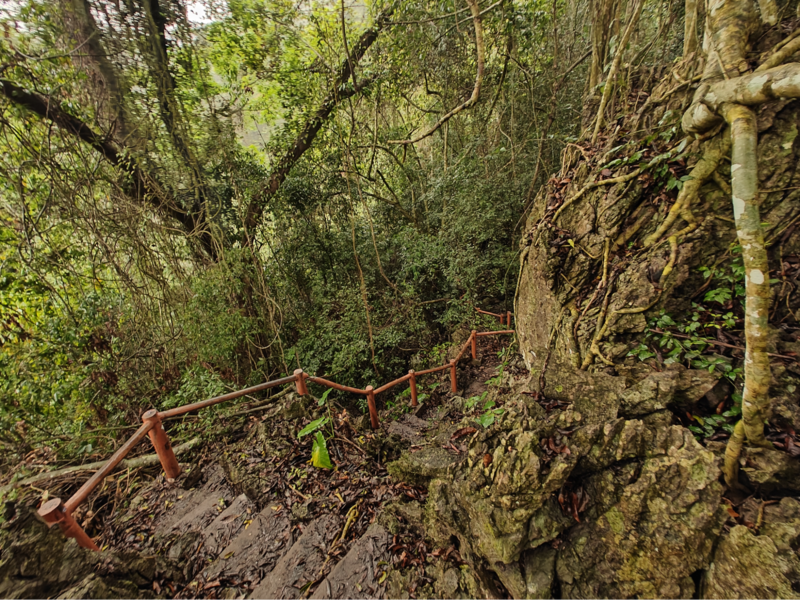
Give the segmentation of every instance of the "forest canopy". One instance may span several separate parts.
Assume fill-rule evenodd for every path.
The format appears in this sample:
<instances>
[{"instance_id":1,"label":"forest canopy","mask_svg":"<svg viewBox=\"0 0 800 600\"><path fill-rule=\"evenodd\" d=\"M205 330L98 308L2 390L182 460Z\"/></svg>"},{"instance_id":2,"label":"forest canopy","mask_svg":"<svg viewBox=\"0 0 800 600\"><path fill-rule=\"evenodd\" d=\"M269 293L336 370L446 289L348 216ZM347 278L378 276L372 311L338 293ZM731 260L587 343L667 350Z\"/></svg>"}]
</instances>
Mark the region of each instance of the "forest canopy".
<instances>
[{"instance_id":1,"label":"forest canopy","mask_svg":"<svg viewBox=\"0 0 800 600\"><path fill-rule=\"evenodd\" d=\"M562 146L577 137L588 52L588 6L511 1L477 4L275 2L246 0L220 2L63 0L8 3L3 9L1 154L0 403L4 448L28 449L36 438L91 450L106 439L90 432L134 422L144 408L170 406L303 368L359 385L377 373L399 371L443 341L476 303L510 310L516 279L516 238L536 188L556 166ZM659 20L669 19L671 7L652 7Z\"/></svg>"}]
</instances>

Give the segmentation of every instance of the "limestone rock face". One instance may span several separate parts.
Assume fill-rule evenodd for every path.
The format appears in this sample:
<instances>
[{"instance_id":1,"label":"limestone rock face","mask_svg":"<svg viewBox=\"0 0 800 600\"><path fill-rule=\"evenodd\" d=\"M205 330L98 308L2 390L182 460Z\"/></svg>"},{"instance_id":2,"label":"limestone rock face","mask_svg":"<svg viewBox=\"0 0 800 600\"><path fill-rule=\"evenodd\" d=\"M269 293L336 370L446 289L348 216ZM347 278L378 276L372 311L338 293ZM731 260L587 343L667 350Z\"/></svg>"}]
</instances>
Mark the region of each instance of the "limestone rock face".
<instances>
[{"instance_id":1,"label":"limestone rock face","mask_svg":"<svg viewBox=\"0 0 800 600\"><path fill-rule=\"evenodd\" d=\"M65 538L57 527L50 528L27 506L18 506L14 517L0 529L0 597L9 598L63 597L68 598L142 598L153 597L152 582L159 572L165 572L165 566L162 560L155 557L143 557L134 553L96 552L80 548L74 540ZM170 577L176 577L177 571L169 569Z\"/></svg>"},{"instance_id":2,"label":"limestone rock face","mask_svg":"<svg viewBox=\"0 0 800 600\"><path fill-rule=\"evenodd\" d=\"M747 448L744 454L745 460L745 465L743 469L753 484L765 492L773 492L777 490L785 490L800 494L800 459L793 457L787 453L769 448Z\"/></svg>"},{"instance_id":3,"label":"limestone rock face","mask_svg":"<svg viewBox=\"0 0 800 600\"><path fill-rule=\"evenodd\" d=\"M416 485L426 485L434 478L447 476L460 463L460 459L451 455L444 449L437 447L427 447L417 452L403 454L400 459L387 465L388 473L398 479Z\"/></svg>"},{"instance_id":4,"label":"limestone rock face","mask_svg":"<svg viewBox=\"0 0 800 600\"><path fill-rule=\"evenodd\" d=\"M494 566L494 570L501 581L514 598L547 599L553 597L553 586L556 555L556 550L549 546L543 546L532 550L526 551L522 556L518 564L506 565L499 563Z\"/></svg>"},{"instance_id":5,"label":"limestone rock face","mask_svg":"<svg viewBox=\"0 0 800 600\"><path fill-rule=\"evenodd\" d=\"M671 427L664 439L649 448L637 477L618 482L623 486L618 500L594 520L574 527L568 533L556 566L564 597L582 598L603 597L692 597L694 590L691 574L708 565L713 544L727 515L720 503L722 487L717 481L719 474L713 455L701 447L689 432L679 427Z\"/></svg>"},{"instance_id":6,"label":"limestone rock face","mask_svg":"<svg viewBox=\"0 0 800 600\"><path fill-rule=\"evenodd\" d=\"M670 365L671 369L660 372L652 373L636 384L622 393L622 399L619 413L629 417L645 415L673 406L687 406L692 404L702 397L716 385L718 380L717 376L707 371L699 370L688 370L679 365Z\"/></svg>"},{"instance_id":7,"label":"limestone rock face","mask_svg":"<svg viewBox=\"0 0 800 600\"><path fill-rule=\"evenodd\" d=\"M426 582L415 590L415 598L437 598L460 599L486 598L488 599L505 597L497 588L492 574L483 569L475 569L466 564L456 567L449 563L438 561L425 566ZM387 581L386 598L409 599L408 589L417 576L416 568L404 570L391 570Z\"/></svg>"},{"instance_id":8,"label":"limestone rock face","mask_svg":"<svg viewBox=\"0 0 800 600\"><path fill-rule=\"evenodd\" d=\"M776 506L766 506L764 512L764 523L757 535L745 526L735 526L716 548L712 562L702 581L701 598L800 598L800 560L795 549L800 539L800 502L790 498L785 498Z\"/></svg>"},{"instance_id":9,"label":"limestone rock face","mask_svg":"<svg viewBox=\"0 0 800 600\"><path fill-rule=\"evenodd\" d=\"M445 546L455 535L463 556L494 571L513 597L547 597L557 576L564 597L692 596L695 587L690 575L710 563L712 546L728 514L721 505L722 488L714 455L702 447L684 427L664 425L663 420L616 419L584 426L581 414L569 409L540 418L526 418L523 406L511 406L500 423L473 436L465 461L454 469L453 476L431 481L425 519L429 536ZM564 512L557 499L566 486L582 485L589 499L579 522ZM555 550L550 543L560 536Z\"/></svg>"}]
</instances>

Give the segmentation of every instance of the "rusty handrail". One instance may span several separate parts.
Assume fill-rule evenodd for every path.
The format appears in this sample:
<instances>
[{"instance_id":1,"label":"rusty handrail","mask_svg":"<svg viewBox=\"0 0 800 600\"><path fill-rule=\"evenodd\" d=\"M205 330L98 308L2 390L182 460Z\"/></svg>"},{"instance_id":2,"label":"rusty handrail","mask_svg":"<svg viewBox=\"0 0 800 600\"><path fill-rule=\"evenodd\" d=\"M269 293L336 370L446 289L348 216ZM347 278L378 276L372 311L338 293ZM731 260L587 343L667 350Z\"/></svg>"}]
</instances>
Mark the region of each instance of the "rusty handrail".
<instances>
[{"instance_id":1,"label":"rusty handrail","mask_svg":"<svg viewBox=\"0 0 800 600\"><path fill-rule=\"evenodd\" d=\"M514 333L514 330L479 332L472 330L469 337L461 348L456 358L444 365L417 372L410 370L408 374L375 389L370 385L363 390L339 384L324 378L309 375L297 368L292 375L198 402L164 411L150 410L142 415L143 423L131 437L113 454L109 460L64 503L58 498L51 499L39 508L39 513L49 525L58 524L67 537L75 538L81 547L100 550L94 542L73 519L72 513L119 464L145 436L149 436L167 477L174 478L180 474L180 468L162 424L163 420L205 408L223 402L289 383L295 383L298 395L308 395L307 381L345 392L366 396L368 404L372 429L377 429L379 425L375 396L405 381L410 381L411 403L415 408L418 404L416 380L418 376L450 369L451 391L457 393L457 364L470 346L473 360L477 357L477 337ZM476 307L478 313L499 317L500 323L510 325L512 313L508 312L504 315L481 310Z\"/></svg>"},{"instance_id":2,"label":"rusty handrail","mask_svg":"<svg viewBox=\"0 0 800 600\"><path fill-rule=\"evenodd\" d=\"M448 364L440 366L428 369L421 371L417 371L415 375L419 376L448 369L451 366Z\"/></svg>"},{"instance_id":3,"label":"rusty handrail","mask_svg":"<svg viewBox=\"0 0 800 600\"><path fill-rule=\"evenodd\" d=\"M80 546L97 551L100 549L74 519L72 513L120 463L144 437L149 436L167 477L174 478L180 474L180 468L162 425L162 419L180 415L253 393L288 383L297 382L299 392L307 393L303 379L296 374L196 403L161 412L154 410L149 410L142 415L143 423L131 437L110 457L108 461L64 503L60 498L54 498L43 504L39 509L39 514L50 526L58 524L67 537L75 538Z\"/></svg>"},{"instance_id":4,"label":"rusty handrail","mask_svg":"<svg viewBox=\"0 0 800 600\"><path fill-rule=\"evenodd\" d=\"M181 415L219 403L262 391L274 387L294 382L296 379L294 375L256 385L242 390L232 392L206 400L183 406L178 407L164 411L159 411L159 416L162 420L167 418Z\"/></svg>"},{"instance_id":5,"label":"rusty handrail","mask_svg":"<svg viewBox=\"0 0 800 600\"><path fill-rule=\"evenodd\" d=\"M476 307L474 308L478 313L483 314L490 316L498 317L502 326L504 324L510 326L511 324L511 320L513 313L509 311L505 313L495 313L483 310Z\"/></svg>"},{"instance_id":6,"label":"rusty handrail","mask_svg":"<svg viewBox=\"0 0 800 600\"><path fill-rule=\"evenodd\" d=\"M487 315L490 316L501 317L505 316L503 314L495 313L488 311L483 310L476 307L475 309L478 313Z\"/></svg>"},{"instance_id":7,"label":"rusty handrail","mask_svg":"<svg viewBox=\"0 0 800 600\"><path fill-rule=\"evenodd\" d=\"M458 362L460 361L467 348L471 346L473 338L473 333L471 333L469 337L466 341L462 346L455 360Z\"/></svg>"},{"instance_id":8,"label":"rusty handrail","mask_svg":"<svg viewBox=\"0 0 800 600\"><path fill-rule=\"evenodd\" d=\"M149 432L153 425L149 423L144 423L139 428L112 456L92 477L83 484L80 489L71 496L64 506L67 513L71 514L74 510L96 487L105 478Z\"/></svg>"},{"instance_id":9,"label":"rusty handrail","mask_svg":"<svg viewBox=\"0 0 800 600\"><path fill-rule=\"evenodd\" d=\"M374 390L374 392L376 395L391 388L400 383L407 381L411 379L412 375L410 372L409 374L388 383Z\"/></svg>"},{"instance_id":10,"label":"rusty handrail","mask_svg":"<svg viewBox=\"0 0 800 600\"><path fill-rule=\"evenodd\" d=\"M342 385L320 377L312 376L305 376L307 381L342 391L364 396L366 396L369 390L364 390Z\"/></svg>"}]
</instances>

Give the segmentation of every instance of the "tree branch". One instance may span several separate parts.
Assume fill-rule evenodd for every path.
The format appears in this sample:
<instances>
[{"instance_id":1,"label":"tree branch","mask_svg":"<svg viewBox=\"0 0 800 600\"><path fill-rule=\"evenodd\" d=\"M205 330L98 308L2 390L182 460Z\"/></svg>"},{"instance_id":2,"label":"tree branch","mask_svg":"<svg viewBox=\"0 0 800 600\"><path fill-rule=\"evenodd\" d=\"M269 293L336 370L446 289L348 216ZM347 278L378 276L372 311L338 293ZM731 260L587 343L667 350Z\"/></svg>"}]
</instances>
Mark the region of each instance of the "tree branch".
<instances>
[{"instance_id":1,"label":"tree branch","mask_svg":"<svg viewBox=\"0 0 800 600\"><path fill-rule=\"evenodd\" d=\"M430 129L412 139L404 140L389 140L387 143L391 144L402 145L414 144L430 136L454 116L464 110L470 108L476 104L479 96L483 79L485 64L485 48L483 38L483 27L477 0L466 0L472 13L475 35L477 62L477 69L476 78L472 94L469 99L446 114Z\"/></svg>"},{"instance_id":2,"label":"tree branch","mask_svg":"<svg viewBox=\"0 0 800 600\"><path fill-rule=\"evenodd\" d=\"M112 141L96 132L88 125L78 118L62 110L58 104L50 102L50 98L35 92L31 92L5 79L0 79L0 89L5 97L13 103L55 123L59 128L85 142L104 157L109 163L118 168L126 175L127 180L123 186L124 192L131 198L140 203L149 205L163 215L178 222L188 235L198 235L202 245L212 258L216 255L206 232L198 231L198 225L192 215L180 209L175 201L155 177L142 170L133 158L125 155L124 150L120 148Z\"/></svg>"},{"instance_id":3,"label":"tree branch","mask_svg":"<svg viewBox=\"0 0 800 600\"><path fill-rule=\"evenodd\" d=\"M325 121L340 102L357 94L370 84L375 78L363 79L358 86L346 86L351 77L351 65L356 66L377 38L381 30L388 25L393 8L379 15L374 26L363 33L350 52L350 56L343 60L329 93L318 108L304 125L290 148L278 162L265 185L253 198L248 207L245 219L245 229L249 231L256 227L269 200L275 195L295 164L310 147Z\"/></svg>"}]
</instances>

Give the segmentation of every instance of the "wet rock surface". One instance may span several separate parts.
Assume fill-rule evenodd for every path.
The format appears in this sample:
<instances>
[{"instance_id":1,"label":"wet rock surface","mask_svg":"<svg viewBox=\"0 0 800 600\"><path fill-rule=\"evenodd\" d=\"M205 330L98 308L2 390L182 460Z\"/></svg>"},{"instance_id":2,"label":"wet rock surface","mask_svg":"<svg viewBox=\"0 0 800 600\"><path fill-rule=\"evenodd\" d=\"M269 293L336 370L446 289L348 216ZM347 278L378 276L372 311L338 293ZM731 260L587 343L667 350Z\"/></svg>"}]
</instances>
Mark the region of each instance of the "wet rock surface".
<instances>
[{"instance_id":1,"label":"wet rock surface","mask_svg":"<svg viewBox=\"0 0 800 600\"><path fill-rule=\"evenodd\" d=\"M385 589L381 582L380 574L387 570L389 554L388 549L391 542L391 535L381 526L373 523L366 532L353 546L345 556L331 571L310 598L319 599L344 598L367 598L382 597Z\"/></svg>"},{"instance_id":2,"label":"wet rock surface","mask_svg":"<svg viewBox=\"0 0 800 600\"><path fill-rule=\"evenodd\" d=\"M672 427L650 447L638 468L630 471L628 479L615 478L610 489L596 498L600 515L592 521L575 526L565 538L565 546L558 559L557 570L563 594L568 597L584 598L599 597L688 597L695 592L691 574L708 565L713 544L728 514L721 505L722 486L717 481L719 474L713 455L702 448L688 431L679 427ZM607 508L603 504L616 495L620 496Z\"/></svg>"},{"instance_id":3,"label":"wet rock surface","mask_svg":"<svg viewBox=\"0 0 800 600\"><path fill-rule=\"evenodd\" d=\"M154 598L153 581L160 576L179 577L176 569L161 557L142 556L132 552L94 552L79 547L75 541L66 539L57 527L50 528L28 507L18 506L14 517L0 528L0 597L15 598L59 597L64 598Z\"/></svg>"},{"instance_id":4,"label":"wet rock surface","mask_svg":"<svg viewBox=\"0 0 800 600\"><path fill-rule=\"evenodd\" d=\"M763 507L763 523L757 532L740 525L733 527L727 535L722 538L713 555L713 561L704 575L701 587L701 598L800 598L800 561L797 551L800 540L800 501L785 497L779 504Z\"/></svg>"},{"instance_id":5,"label":"wet rock surface","mask_svg":"<svg viewBox=\"0 0 800 600\"><path fill-rule=\"evenodd\" d=\"M514 598L563 597L693 597L701 576L719 553L715 548L730 517L720 481L720 456L703 447L685 427L673 425L673 411L696 404L717 386L717 378L676 366L662 372L646 374L632 383L611 376L583 377L582 382L600 381L599 401L594 407L585 388L579 393L588 395L580 400L574 388L561 394L572 403L557 403L559 409L545 412L518 389L499 422L470 436L465 460L453 465L447 475L431 478L424 519L427 533L437 547L445 548L456 540L461 557L477 572L486 571ZM755 449L747 455L751 479L771 491L792 489L792 483L779 483L800 464L786 452ZM797 545L787 499L781 503L781 511L771 505L774 526L764 520L764 528L779 527L782 547L790 550L772 569L789 579L793 573ZM769 597L788 597L784 587L752 588ZM723 566L719 562L707 586L719 581ZM433 586L432 591L446 598L448 591ZM737 544L747 537L738 532L733 539ZM712 444L719 452L725 446Z\"/></svg>"},{"instance_id":6,"label":"wet rock surface","mask_svg":"<svg viewBox=\"0 0 800 600\"><path fill-rule=\"evenodd\" d=\"M276 564L273 569L252 592L251 598L287 598L292 599L302 597L307 589L320 580L326 561L327 550L341 529L341 520L334 515L325 515L309 524L298 539Z\"/></svg>"}]
</instances>

